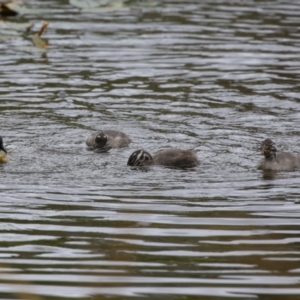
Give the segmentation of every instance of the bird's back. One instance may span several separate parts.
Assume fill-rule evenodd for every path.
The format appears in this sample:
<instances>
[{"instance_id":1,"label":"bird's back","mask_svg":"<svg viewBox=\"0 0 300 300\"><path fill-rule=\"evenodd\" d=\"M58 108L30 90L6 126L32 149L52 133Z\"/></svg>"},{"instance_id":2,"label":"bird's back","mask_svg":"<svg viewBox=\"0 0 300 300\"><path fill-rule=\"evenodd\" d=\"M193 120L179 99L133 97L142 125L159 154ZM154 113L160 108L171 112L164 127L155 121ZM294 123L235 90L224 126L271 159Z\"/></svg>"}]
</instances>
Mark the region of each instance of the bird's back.
<instances>
[{"instance_id":1,"label":"bird's back","mask_svg":"<svg viewBox=\"0 0 300 300\"><path fill-rule=\"evenodd\" d=\"M269 159L265 159L265 158L260 161L258 165L258 169L264 170L277 171L291 171L297 168L300 168L300 156L287 152L281 152L276 154L276 160L275 158Z\"/></svg>"},{"instance_id":2,"label":"bird's back","mask_svg":"<svg viewBox=\"0 0 300 300\"><path fill-rule=\"evenodd\" d=\"M194 151L190 150L170 149L166 150L164 150L157 153L153 156L153 164L158 165L163 165L173 167L185 168L189 168L196 167L199 163L196 155Z\"/></svg>"},{"instance_id":3,"label":"bird's back","mask_svg":"<svg viewBox=\"0 0 300 300\"><path fill-rule=\"evenodd\" d=\"M109 145L113 148L116 148L125 147L130 144L131 140L125 133L113 130L105 130L104 132L107 136Z\"/></svg>"}]
</instances>

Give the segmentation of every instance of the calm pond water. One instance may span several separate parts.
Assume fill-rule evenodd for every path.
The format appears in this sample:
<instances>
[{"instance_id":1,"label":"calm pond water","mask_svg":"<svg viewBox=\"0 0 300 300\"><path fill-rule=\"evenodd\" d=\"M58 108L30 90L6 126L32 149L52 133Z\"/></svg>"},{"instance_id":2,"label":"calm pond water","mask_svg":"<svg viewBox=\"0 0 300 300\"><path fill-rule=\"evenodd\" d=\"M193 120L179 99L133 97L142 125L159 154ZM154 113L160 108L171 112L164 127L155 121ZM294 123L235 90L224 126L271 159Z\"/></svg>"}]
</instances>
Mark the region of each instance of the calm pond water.
<instances>
[{"instance_id":1,"label":"calm pond water","mask_svg":"<svg viewBox=\"0 0 300 300\"><path fill-rule=\"evenodd\" d=\"M300 2L292 0L248 1L165 1L152 8L117 9L110 11L83 11L66 1L51 0L47 1L28 1L27 6L41 10L4 20L19 23L31 21L34 25L33 31L39 30L41 20L49 21L49 29L44 35L50 42L46 52L32 47L28 33L2 35L0 46L0 108L1 132L10 157L9 163L0 165L1 178L0 185L1 216L0 231L0 299L7 299L222 299L258 299L265 300L300 299L300 171L265 174L255 168L260 157L259 144L266 137L273 138L279 149L300 153L299 125L300 111L300 43ZM155 167L145 170L134 170L125 165L129 156L135 149L144 148L152 153L170 147L195 149L201 163L197 169L186 171ZM133 140L129 147L104 153L86 151L85 141L89 133L100 129L113 129L125 131Z\"/></svg>"}]
</instances>

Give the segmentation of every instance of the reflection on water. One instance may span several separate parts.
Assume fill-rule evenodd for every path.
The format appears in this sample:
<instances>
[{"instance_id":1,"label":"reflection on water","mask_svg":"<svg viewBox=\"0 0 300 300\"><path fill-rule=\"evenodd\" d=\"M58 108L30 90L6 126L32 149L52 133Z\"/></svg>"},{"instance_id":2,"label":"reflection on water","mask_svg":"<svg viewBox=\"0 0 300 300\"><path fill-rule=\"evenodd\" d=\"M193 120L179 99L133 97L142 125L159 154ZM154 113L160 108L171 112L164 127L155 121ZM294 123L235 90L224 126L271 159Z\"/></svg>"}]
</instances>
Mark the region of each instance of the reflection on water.
<instances>
[{"instance_id":1,"label":"reflection on water","mask_svg":"<svg viewBox=\"0 0 300 300\"><path fill-rule=\"evenodd\" d=\"M30 43L26 38L4 39L0 47L1 66L0 79L1 134L10 157L10 163L0 165L1 210L0 214L1 268L0 291L2 299L60 299L64 298L97 299L107 296L117 299L129 299L143 296L147 298L206 299L236 298L251 299L296 299L299 294L299 193L299 171L272 174L258 171L256 165L260 157L259 142L268 137L275 139L279 149L300 153L298 132L299 106L299 41L298 25L300 4L295 1L249 1L245 2L211 1L166 1L157 7L140 10L118 10L104 14L79 11L67 3L50 0L48 16L36 14L26 15L12 20L39 23L42 18L49 22L49 49L44 53L23 50ZM201 165L195 170L181 170L158 167L136 170L125 165L133 150L143 148L152 153L171 147L196 150ZM85 141L89 133L102 129L123 130L133 140L129 147L101 153L86 150ZM47 4L36 1L36 6L44 9Z\"/></svg>"},{"instance_id":2,"label":"reflection on water","mask_svg":"<svg viewBox=\"0 0 300 300\"><path fill-rule=\"evenodd\" d=\"M276 179L276 178L278 174L278 172L269 170L266 170L262 172L263 176L263 179L268 180L272 180Z\"/></svg>"}]
</instances>

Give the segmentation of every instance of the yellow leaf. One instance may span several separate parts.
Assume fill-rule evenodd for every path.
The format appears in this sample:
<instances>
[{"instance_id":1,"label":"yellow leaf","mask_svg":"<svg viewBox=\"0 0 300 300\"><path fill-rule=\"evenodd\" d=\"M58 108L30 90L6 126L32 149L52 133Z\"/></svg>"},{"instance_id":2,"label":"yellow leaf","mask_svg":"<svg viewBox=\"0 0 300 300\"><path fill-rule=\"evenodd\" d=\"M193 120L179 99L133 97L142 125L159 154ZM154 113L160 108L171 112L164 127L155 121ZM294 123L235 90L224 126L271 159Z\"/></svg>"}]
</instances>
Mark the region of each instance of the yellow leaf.
<instances>
[{"instance_id":1,"label":"yellow leaf","mask_svg":"<svg viewBox=\"0 0 300 300\"><path fill-rule=\"evenodd\" d=\"M48 26L48 22L44 21L43 20L41 29L31 37L32 41L34 45L35 46L39 48L47 48L48 46L48 41L44 39L41 38L42 34L47 30Z\"/></svg>"}]
</instances>

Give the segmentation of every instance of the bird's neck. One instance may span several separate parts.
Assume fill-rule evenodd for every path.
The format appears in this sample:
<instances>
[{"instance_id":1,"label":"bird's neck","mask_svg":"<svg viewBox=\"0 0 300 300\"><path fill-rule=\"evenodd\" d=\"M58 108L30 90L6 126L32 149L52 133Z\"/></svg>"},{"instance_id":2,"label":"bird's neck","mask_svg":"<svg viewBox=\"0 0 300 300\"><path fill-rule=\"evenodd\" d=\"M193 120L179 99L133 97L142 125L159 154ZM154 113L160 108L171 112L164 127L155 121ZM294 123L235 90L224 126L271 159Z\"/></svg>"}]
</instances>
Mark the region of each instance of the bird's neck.
<instances>
[{"instance_id":1,"label":"bird's neck","mask_svg":"<svg viewBox=\"0 0 300 300\"><path fill-rule=\"evenodd\" d=\"M277 162L276 156L276 152L269 152L269 153L265 155L265 158L268 160L276 160Z\"/></svg>"}]
</instances>

